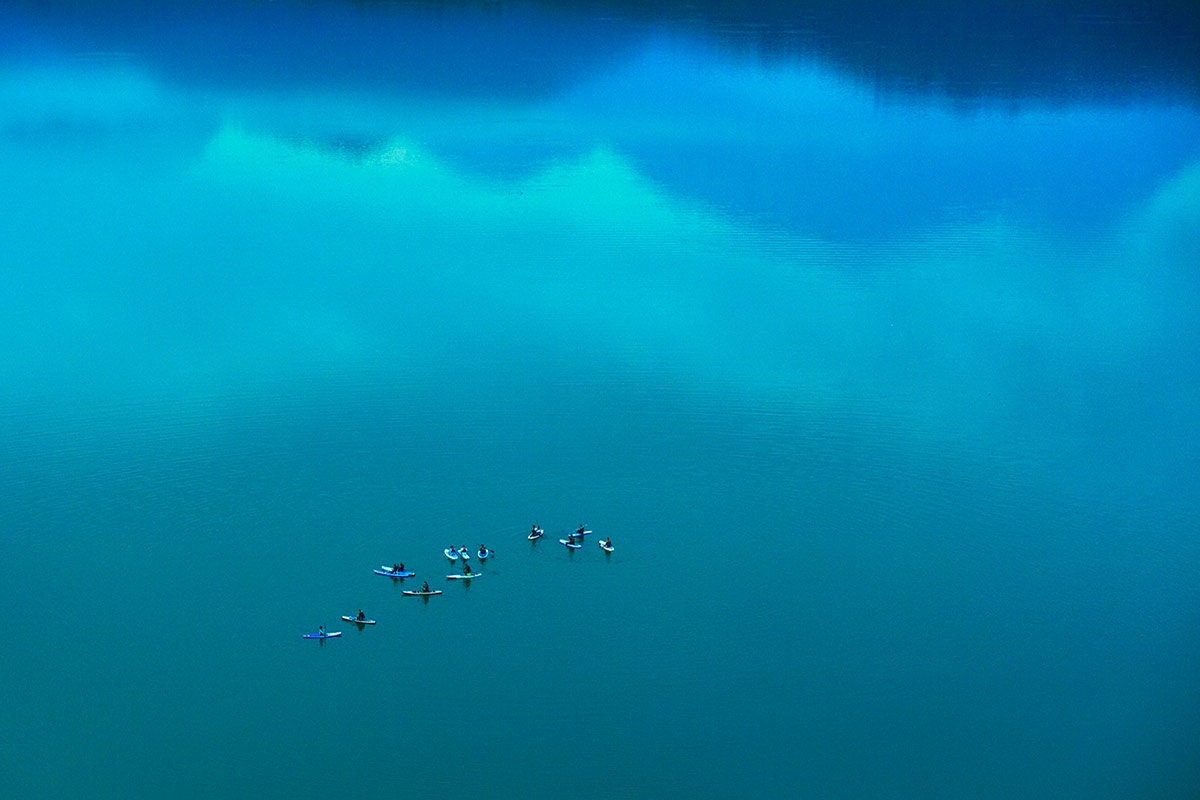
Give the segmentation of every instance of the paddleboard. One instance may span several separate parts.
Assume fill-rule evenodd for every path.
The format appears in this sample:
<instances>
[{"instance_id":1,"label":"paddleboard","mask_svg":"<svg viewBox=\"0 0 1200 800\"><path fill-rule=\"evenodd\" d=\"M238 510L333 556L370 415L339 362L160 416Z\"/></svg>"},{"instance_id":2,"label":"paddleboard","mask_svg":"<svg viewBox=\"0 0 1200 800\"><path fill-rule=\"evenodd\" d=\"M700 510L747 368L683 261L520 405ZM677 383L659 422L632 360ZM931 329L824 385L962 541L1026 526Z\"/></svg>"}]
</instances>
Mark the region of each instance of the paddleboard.
<instances>
[{"instance_id":1,"label":"paddleboard","mask_svg":"<svg viewBox=\"0 0 1200 800\"><path fill-rule=\"evenodd\" d=\"M464 560L469 560L470 556L470 552L467 549L463 548L459 550L459 557Z\"/></svg>"},{"instance_id":2,"label":"paddleboard","mask_svg":"<svg viewBox=\"0 0 1200 800\"><path fill-rule=\"evenodd\" d=\"M342 632L329 632L324 634L316 633L309 633L303 634L303 638L310 639L315 639L336 638L342 636Z\"/></svg>"},{"instance_id":3,"label":"paddleboard","mask_svg":"<svg viewBox=\"0 0 1200 800\"><path fill-rule=\"evenodd\" d=\"M455 574L447 575L446 578L450 580L470 580L480 576L481 573L473 573L469 575L459 574Z\"/></svg>"},{"instance_id":4,"label":"paddleboard","mask_svg":"<svg viewBox=\"0 0 1200 800\"><path fill-rule=\"evenodd\" d=\"M476 552L480 560L485 560L493 555L494 555L494 551L490 549L483 549Z\"/></svg>"},{"instance_id":5,"label":"paddleboard","mask_svg":"<svg viewBox=\"0 0 1200 800\"><path fill-rule=\"evenodd\" d=\"M345 615L341 615L341 620L359 625L373 625L377 624L375 620L367 619L360 620L355 617Z\"/></svg>"},{"instance_id":6,"label":"paddleboard","mask_svg":"<svg viewBox=\"0 0 1200 800\"><path fill-rule=\"evenodd\" d=\"M457 560L459 556L457 549L448 548L443 551L445 556L452 561Z\"/></svg>"},{"instance_id":7,"label":"paddleboard","mask_svg":"<svg viewBox=\"0 0 1200 800\"><path fill-rule=\"evenodd\" d=\"M606 545L602 540L599 544L601 549L609 553L613 552L615 548L613 545L609 544Z\"/></svg>"},{"instance_id":8,"label":"paddleboard","mask_svg":"<svg viewBox=\"0 0 1200 800\"><path fill-rule=\"evenodd\" d=\"M403 570L402 571L394 572L389 567L382 567L379 569L372 570L376 574L401 579L415 576L417 574L413 571Z\"/></svg>"},{"instance_id":9,"label":"paddleboard","mask_svg":"<svg viewBox=\"0 0 1200 800\"><path fill-rule=\"evenodd\" d=\"M442 594L442 590L432 590L427 592L416 590L403 590L401 595L414 596L420 596L427 597Z\"/></svg>"},{"instance_id":10,"label":"paddleboard","mask_svg":"<svg viewBox=\"0 0 1200 800\"><path fill-rule=\"evenodd\" d=\"M571 543L566 539L559 539L559 542L565 546L570 549L578 549L582 548L582 545L578 543Z\"/></svg>"},{"instance_id":11,"label":"paddleboard","mask_svg":"<svg viewBox=\"0 0 1200 800\"><path fill-rule=\"evenodd\" d=\"M541 538L545 533L544 529L538 527L535 531L531 531L526 538L532 541Z\"/></svg>"},{"instance_id":12,"label":"paddleboard","mask_svg":"<svg viewBox=\"0 0 1200 800\"><path fill-rule=\"evenodd\" d=\"M589 535L593 533L593 531L589 529L586 529L581 532L577 530L573 533L576 537Z\"/></svg>"}]
</instances>

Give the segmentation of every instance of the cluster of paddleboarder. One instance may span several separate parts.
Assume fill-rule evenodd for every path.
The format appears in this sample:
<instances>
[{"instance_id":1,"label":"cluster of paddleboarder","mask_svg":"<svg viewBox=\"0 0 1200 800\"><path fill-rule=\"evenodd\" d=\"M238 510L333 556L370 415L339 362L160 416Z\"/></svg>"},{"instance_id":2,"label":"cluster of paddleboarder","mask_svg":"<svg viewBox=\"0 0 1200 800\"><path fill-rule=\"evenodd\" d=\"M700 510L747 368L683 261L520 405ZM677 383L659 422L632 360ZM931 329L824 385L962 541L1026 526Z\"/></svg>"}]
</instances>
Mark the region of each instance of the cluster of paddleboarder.
<instances>
[{"instance_id":1,"label":"cluster of paddleboarder","mask_svg":"<svg viewBox=\"0 0 1200 800\"><path fill-rule=\"evenodd\" d=\"M559 539L559 543L570 549L582 549L584 537L593 533L581 525L565 539ZM545 531L535 523L527 537L532 542L545 536ZM614 550L610 536L599 543L600 548L611 554Z\"/></svg>"},{"instance_id":2,"label":"cluster of paddleboarder","mask_svg":"<svg viewBox=\"0 0 1200 800\"><path fill-rule=\"evenodd\" d=\"M451 546L443 550L444 556L452 562L462 562L462 573L445 575L447 580L471 580L483 574L472 570L470 563L472 553L465 545ZM398 581L417 576L415 572L407 569L404 562L394 562L392 566L383 565L372 572ZM576 530L557 541L571 551L582 549L585 537L594 533L581 524ZM428 598L443 594L442 589L433 589L426 579L420 589L404 589L402 595ZM359 609L356 615L342 615L341 620L357 625L361 631L364 625L376 625L376 620L367 618L363 610ZM322 624L316 633L304 633L303 638L316 639L336 638L343 636L341 631L328 632ZM481 563L495 556L495 551L481 543L475 553ZM526 538L534 543L545 535L545 530L535 522ZM609 537L599 542L599 547L607 553L612 553L615 549Z\"/></svg>"}]
</instances>

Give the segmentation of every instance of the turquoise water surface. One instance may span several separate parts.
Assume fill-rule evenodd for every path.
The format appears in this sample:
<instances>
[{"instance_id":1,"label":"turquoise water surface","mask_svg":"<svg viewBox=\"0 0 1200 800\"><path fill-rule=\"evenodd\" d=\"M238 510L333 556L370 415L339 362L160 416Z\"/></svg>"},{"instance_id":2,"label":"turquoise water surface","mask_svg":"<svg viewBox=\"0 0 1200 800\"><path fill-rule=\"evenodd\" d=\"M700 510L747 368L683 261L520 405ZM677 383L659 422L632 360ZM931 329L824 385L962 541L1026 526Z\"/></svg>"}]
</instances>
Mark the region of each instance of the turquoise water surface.
<instances>
[{"instance_id":1,"label":"turquoise water surface","mask_svg":"<svg viewBox=\"0 0 1200 800\"><path fill-rule=\"evenodd\" d=\"M1200 115L1189 18L1094 17L1078 2L1056 17L914 17L961 29L961 50L880 18L849 26L834 8L595 4L261 3L65 6L17 2L0 13L0 592L7 635L0 661L0 797L437 797L1190 798L1200 791ZM446 581L448 544L497 549L472 584ZM569 552L555 541L582 522L617 547ZM419 578L397 585L370 570L402 560ZM446 594L427 601L400 595L426 578ZM360 631L337 620L362 608L380 624ZM346 635L323 643L300 639L321 624ZM536 520L549 535L533 545L524 536Z\"/></svg>"}]
</instances>

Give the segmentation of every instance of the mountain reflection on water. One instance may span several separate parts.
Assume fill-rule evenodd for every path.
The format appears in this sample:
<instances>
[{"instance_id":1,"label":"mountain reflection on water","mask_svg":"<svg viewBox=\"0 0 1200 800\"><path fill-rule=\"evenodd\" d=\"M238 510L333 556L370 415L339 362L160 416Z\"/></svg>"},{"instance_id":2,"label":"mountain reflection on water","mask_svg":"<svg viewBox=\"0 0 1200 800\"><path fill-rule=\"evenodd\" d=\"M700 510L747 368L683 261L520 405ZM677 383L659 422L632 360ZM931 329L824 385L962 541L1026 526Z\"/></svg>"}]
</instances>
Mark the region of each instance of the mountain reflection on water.
<instances>
[{"instance_id":1,"label":"mountain reflection on water","mask_svg":"<svg viewBox=\"0 0 1200 800\"><path fill-rule=\"evenodd\" d=\"M280 86L329 83L421 88L437 92L523 96L554 91L625 52L654 31L681 30L768 58L817 59L881 91L941 95L961 103L1135 99L1165 95L1194 103L1200 95L1200 4L1125 0L1061 0L1057 2L985 2L830 0L742 2L731 0L667 0L648 4L622 0L530 0L526 2L409 2L395 0L267 4L224 0L203 4L118 2L53 6L19 0L4 13L10 49L37 37L42 24L72 31L79 50L125 48L154 60L166 72L205 82ZM335 26L326 24L332 8L345 7Z\"/></svg>"},{"instance_id":2,"label":"mountain reflection on water","mask_svg":"<svg viewBox=\"0 0 1200 800\"><path fill-rule=\"evenodd\" d=\"M606 147L632 160L647 178L704 203L821 237L878 240L915 225L940 225L961 210L1001 205L1044 225L1111 223L1122 209L1183 168L1193 156L1186 115L1200 96L1200 15L1185 4L1091 0L1033 3L702 2L637 3L618 1L504 3L370 2L143 4L118 2L54 6L19 1L0 13L8 57L127 65L189 93L198 109L179 135L208 141L233 113L244 128L359 160L384 153L399 135L465 172L516 181ZM25 116L4 125L0 136L46 141L96 136L97 122L52 110L39 121ZM279 100L288 92L354 96L309 114ZM891 197L867 227L856 210L859 196ZM887 109L919 102L928 108L921 116ZM223 106L206 119L204 103L216 97ZM1115 108L1142 103L1138 114L1120 114ZM1121 155L1126 149L1142 153L1135 166ZM1003 124L989 116L1019 110Z\"/></svg>"}]
</instances>

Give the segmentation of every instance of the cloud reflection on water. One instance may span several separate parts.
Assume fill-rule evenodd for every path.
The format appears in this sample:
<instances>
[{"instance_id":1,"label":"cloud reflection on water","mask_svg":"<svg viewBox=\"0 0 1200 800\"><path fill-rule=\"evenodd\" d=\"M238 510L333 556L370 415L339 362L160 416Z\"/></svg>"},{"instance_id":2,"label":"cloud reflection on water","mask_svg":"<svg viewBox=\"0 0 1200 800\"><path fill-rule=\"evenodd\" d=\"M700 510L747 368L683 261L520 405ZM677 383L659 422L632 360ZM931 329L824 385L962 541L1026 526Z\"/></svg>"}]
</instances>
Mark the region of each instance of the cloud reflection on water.
<instances>
[{"instance_id":1,"label":"cloud reflection on water","mask_svg":"<svg viewBox=\"0 0 1200 800\"><path fill-rule=\"evenodd\" d=\"M1083 403L1098 374L1116 382L1133 372L1158 380L1155 351L1195 331L1194 312L1177 289L1196 257L1196 242L1180 234L1195 220L1196 113L1185 107L1080 105L962 114L938 104L882 102L870 89L813 63L783 59L764 62L677 33L623 30L598 59L537 91L478 95L381 79L331 85L248 66L214 78L161 67L156 51L52 66L8 63L0 87L0 122L15 175L62 191L13 209L7 238L27 255L6 296L39 286L50 314L15 314L13 359L29 374L69 363L75 380L235 382L274 370L470 358L482 343L511 337L534 358L592 353L655 364L726 385L785 386L821 401L943 407L967 424L990 426L1026 394L1069 392ZM157 342L108 376L94 375L78 341ZM46 249L48 219L76 225L77 244ZM340 59L359 34L355 19L331 45ZM131 252L161 267L149 278L130 266ZM529 319L538 319L538 338L520 333ZM85 257L91 265L83 281L71 273ZM275 31L278 44L305 33ZM423 23L456 27L458 18Z\"/></svg>"}]
</instances>

